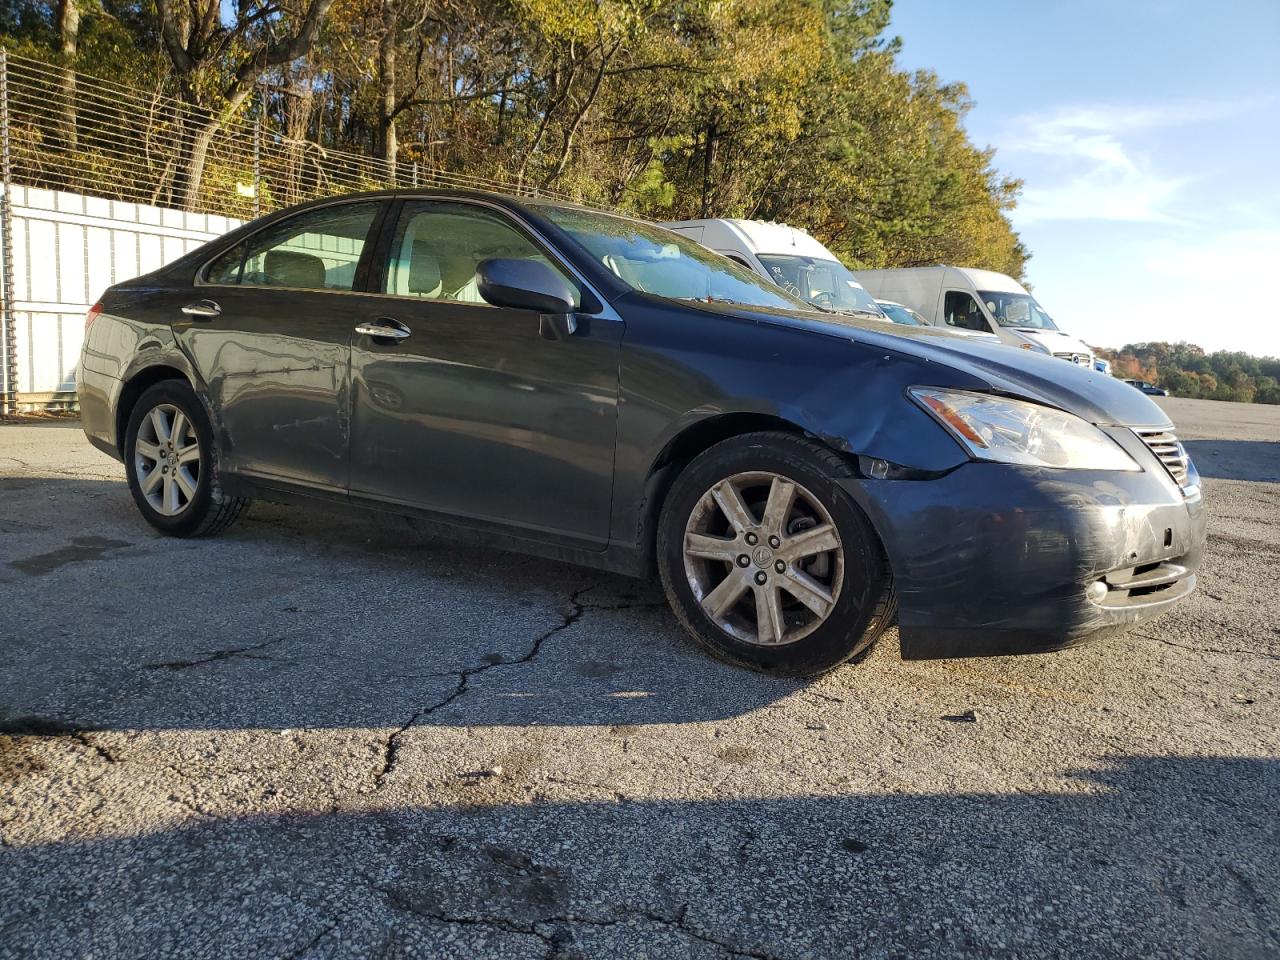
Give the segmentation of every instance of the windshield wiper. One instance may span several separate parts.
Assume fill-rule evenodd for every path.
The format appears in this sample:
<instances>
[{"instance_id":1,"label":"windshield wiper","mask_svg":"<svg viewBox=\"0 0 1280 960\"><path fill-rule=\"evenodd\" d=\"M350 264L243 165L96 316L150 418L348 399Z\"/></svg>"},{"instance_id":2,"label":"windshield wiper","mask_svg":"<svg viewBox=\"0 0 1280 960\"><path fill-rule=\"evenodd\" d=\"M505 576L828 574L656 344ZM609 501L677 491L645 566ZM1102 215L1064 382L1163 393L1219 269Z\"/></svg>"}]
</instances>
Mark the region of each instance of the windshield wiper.
<instances>
[{"instance_id":1,"label":"windshield wiper","mask_svg":"<svg viewBox=\"0 0 1280 960\"><path fill-rule=\"evenodd\" d=\"M748 306L754 306L756 305L721 297L711 297L713 296L699 297L688 296L684 297L675 297L671 299L683 302L708 303L719 303Z\"/></svg>"}]
</instances>

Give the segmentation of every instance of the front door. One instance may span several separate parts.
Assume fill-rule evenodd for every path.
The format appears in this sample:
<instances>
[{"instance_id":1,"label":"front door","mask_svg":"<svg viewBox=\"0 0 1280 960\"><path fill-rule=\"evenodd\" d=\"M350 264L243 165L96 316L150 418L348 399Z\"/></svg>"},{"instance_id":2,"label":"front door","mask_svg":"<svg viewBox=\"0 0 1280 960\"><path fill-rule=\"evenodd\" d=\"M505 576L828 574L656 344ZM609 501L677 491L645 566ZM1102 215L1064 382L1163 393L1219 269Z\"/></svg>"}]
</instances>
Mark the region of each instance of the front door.
<instances>
[{"instance_id":1,"label":"front door","mask_svg":"<svg viewBox=\"0 0 1280 960\"><path fill-rule=\"evenodd\" d=\"M476 267L490 257L537 259L561 271L581 298L581 286L555 257L505 213L486 205L452 201L414 200L402 204L380 272L381 297L362 298L374 321L399 331L400 339L360 334L353 340L351 494L411 506L456 518L517 525L533 535L600 549L607 543L611 504L621 320L578 314L576 333L561 341L542 338L537 312L488 305L477 292Z\"/></svg>"},{"instance_id":2,"label":"front door","mask_svg":"<svg viewBox=\"0 0 1280 960\"><path fill-rule=\"evenodd\" d=\"M349 353L353 326L364 317L354 290L367 242L380 209L378 200L331 205L306 211L256 233L218 258L192 292L192 302L173 325L178 339L207 385L222 436L225 467L231 472L341 492L347 488L348 445Z\"/></svg>"}]
</instances>

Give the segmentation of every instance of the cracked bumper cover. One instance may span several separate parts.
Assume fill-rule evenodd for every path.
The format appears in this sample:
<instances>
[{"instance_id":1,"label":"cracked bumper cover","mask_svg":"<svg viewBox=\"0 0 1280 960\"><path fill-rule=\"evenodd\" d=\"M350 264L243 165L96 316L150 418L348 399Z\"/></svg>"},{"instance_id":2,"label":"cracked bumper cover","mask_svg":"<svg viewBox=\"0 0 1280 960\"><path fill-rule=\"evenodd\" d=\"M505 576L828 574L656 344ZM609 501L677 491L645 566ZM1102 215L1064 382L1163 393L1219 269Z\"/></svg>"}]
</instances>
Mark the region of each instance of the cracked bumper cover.
<instances>
[{"instance_id":1,"label":"cracked bumper cover","mask_svg":"<svg viewBox=\"0 0 1280 960\"><path fill-rule=\"evenodd\" d=\"M1186 492L1154 464L1134 473L1063 471L973 462L933 480L852 480L842 482L866 511L881 536L893 570L899 595L899 629L903 658L922 659L1046 652L1113 635L1161 614L1193 590L1205 540L1205 515L1194 469Z\"/></svg>"}]
</instances>

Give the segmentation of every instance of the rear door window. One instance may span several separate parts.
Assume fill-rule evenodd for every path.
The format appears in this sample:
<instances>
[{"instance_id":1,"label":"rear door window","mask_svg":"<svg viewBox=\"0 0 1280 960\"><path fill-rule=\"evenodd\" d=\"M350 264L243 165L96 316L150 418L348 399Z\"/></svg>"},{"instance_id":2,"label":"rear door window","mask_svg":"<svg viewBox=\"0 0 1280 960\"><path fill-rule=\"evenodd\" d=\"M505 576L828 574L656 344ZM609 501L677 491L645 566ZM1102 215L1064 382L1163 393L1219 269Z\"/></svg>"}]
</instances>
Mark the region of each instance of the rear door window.
<instances>
[{"instance_id":1,"label":"rear door window","mask_svg":"<svg viewBox=\"0 0 1280 960\"><path fill-rule=\"evenodd\" d=\"M214 261L206 271L206 283L296 289L353 291L357 269L379 206L379 200L330 206L304 212L258 232Z\"/></svg>"}]
</instances>

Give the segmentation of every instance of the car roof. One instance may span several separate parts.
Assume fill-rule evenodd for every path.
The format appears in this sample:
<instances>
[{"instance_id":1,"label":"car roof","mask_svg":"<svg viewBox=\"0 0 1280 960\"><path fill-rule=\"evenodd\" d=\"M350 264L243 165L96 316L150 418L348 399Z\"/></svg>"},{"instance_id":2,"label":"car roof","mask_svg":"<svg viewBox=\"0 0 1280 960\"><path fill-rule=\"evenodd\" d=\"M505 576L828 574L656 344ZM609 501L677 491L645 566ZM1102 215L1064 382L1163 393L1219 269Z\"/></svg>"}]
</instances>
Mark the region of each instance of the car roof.
<instances>
[{"instance_id":1,"label":"car roof","mask_svg":"<svg viewBox=\"0 0 1280 960\"><path fill-rule=\"evenodd\" d=\"M404 199L450 199L480 201L490 203L517 211L533 212L537 207L557 207L613 216L623 219L635 219L612 211L599 210L565 200L535 196L523 197L488 190L423 186L355 192L325 196L275 211L268 215L274 218L280 215L347 201L356 202L363 200Z\"/></svg>"}]
</instances>

